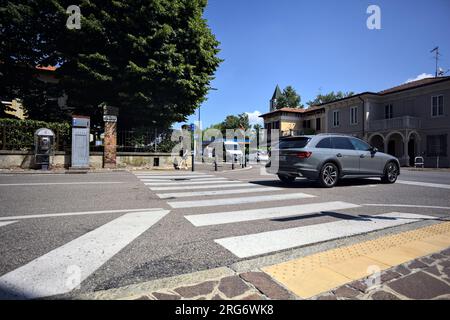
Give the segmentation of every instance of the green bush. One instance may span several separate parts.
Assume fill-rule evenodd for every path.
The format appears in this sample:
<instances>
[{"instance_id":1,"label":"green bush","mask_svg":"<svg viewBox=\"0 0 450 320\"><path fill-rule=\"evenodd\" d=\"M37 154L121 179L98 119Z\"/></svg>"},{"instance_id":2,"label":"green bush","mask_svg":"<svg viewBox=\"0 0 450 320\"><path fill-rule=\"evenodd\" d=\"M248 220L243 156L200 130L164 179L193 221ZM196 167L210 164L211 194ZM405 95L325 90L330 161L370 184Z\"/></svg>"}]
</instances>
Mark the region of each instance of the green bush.
<instances>
[{"instance_id":1,"label":"green bush","mask_svg":"<svg viewBox=\"0 0 450 320\"><path fill-rule=\"evenodd\" d=\"M70 123L65 123L63 122L59 123L30 120L0 119L0 150L32 150L34 143L34 134L37 129L42 128L46 128L50 129L54 132L57 145L55 145L56 150L63 150L65 147L70 145L71 129Z\"/></svg>"}]
</instances>

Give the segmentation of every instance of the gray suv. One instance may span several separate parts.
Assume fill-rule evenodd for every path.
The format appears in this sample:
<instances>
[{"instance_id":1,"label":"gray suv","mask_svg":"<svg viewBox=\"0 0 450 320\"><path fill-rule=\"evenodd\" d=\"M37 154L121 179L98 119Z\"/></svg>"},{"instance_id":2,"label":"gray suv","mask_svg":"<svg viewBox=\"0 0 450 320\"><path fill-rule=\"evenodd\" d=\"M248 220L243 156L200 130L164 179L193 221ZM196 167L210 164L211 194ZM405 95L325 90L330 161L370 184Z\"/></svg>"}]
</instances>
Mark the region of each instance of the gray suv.
<instances>
[{"instance_id":1,"label":"gray suv","mask_svg":"<svg viewBox=\"0 0 450 320\"><path fill-rule=\"evenodd\" d=\"M300 176L317 181L324 187L329 188L335 186L339 179L346 178L357 178L380 177L383 183L395 183L400 173L400 165L398 159L390 155L382 153L362 140L351 136L335 134L320 134L313 136L298 136L280 139L279 143L271 150L271 159L266 166L268 172L277 174L280 180L287 183L292 182ZM278 166L272 161L275 156L280 160Z\"/></svg>"}]
</instances>

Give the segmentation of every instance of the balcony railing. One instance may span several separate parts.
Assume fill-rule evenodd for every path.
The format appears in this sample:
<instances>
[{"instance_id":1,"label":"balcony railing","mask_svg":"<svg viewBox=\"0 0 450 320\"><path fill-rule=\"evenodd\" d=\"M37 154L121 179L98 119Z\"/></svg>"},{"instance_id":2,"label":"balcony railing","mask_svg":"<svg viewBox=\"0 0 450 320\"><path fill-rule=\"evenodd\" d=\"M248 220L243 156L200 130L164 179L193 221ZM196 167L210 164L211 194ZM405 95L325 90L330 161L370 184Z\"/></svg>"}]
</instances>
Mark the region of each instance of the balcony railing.
<instances>
[{"instance_id":1,"label":"balcony railing","mask_svg":"<svg viewBox=\"0 0 450 320\"><path fill-rule=\"evenodd\" d=\"M373 120L369 121L369 131L380 131L396 129L416 129L420 128L421 124L421 119L416 117L408 116L402 116L404 117L390 118L392 119Z\"/></svg>"}]
</instances>

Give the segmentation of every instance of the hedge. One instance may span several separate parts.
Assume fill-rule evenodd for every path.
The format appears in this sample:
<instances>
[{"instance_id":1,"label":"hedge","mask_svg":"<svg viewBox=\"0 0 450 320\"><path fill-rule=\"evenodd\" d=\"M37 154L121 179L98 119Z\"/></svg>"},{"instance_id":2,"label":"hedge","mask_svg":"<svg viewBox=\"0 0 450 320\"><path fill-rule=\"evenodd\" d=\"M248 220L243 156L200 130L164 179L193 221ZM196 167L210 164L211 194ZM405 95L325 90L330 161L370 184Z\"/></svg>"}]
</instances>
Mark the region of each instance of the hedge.
<instances>
[{"instance_id":1,"label":"hedge","mask_svg":"<svg viewBox=\"0 0 450 320\"><path fill-rule=\"evenodd\" d=\"M62 122L60 123L31 120L0 119L0 150L32 150L34 146L34 134L37 129L42 128L47 128L52 130L55 134L55 148L62 151L66 146L70 146L71 130L71 124Z\"/></svg>"}]
</instances>

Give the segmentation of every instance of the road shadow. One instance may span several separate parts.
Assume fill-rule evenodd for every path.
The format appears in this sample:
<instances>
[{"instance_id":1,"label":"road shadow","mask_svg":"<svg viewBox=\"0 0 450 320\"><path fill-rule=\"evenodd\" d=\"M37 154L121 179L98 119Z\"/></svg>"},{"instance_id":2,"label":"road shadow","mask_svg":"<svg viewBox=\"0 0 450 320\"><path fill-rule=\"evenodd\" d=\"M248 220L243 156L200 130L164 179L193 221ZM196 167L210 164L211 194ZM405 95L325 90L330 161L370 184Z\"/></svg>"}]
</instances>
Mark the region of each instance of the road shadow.
<instances>
[{"instance_id":1,"label":"road shadow","mask_svg":"<svg viewBox=\"0 0 450 320\"><path fill-rule=\"evenodd\" d=\"M262 186L275 187L279 187L287 189L309 188L326 189L326 188L321 187L319 183L315 181L310 180L303 178L297 178L294 182L290 183L285 183L281 181L275 180L262 180L248 181L248 183L255 184ZM352 186L359 186L380 185L382 184L381 180L365 179L344 179L339 181L335 188L345 187Z\"/></svg>"},{"instance_id":2,"label":"road shadow","mask_svg":"<svg viewBox=\"0 0 450 320\"><path fill-rule=\"evenodd\" d=\"M282 222L297 221L309 219L314 218L327 216L342 220L357 221L365 221L382 220L386 220L391 221L400 219L404 220L425 221L430 221L428 220L437 221L449 221L448 218L437 217L427 218L418 218L410 217L412 218L398 217L390 217L375 215L360 214L356 215L352 215L335 212L329 211L325 211L321 212L311 214L292 216L287 217L270 219L271 221L278 222Z\"/></svg>"}]
</instances>

